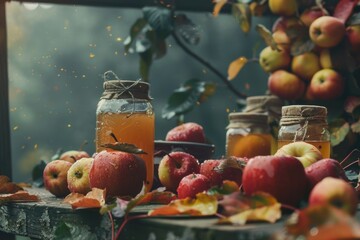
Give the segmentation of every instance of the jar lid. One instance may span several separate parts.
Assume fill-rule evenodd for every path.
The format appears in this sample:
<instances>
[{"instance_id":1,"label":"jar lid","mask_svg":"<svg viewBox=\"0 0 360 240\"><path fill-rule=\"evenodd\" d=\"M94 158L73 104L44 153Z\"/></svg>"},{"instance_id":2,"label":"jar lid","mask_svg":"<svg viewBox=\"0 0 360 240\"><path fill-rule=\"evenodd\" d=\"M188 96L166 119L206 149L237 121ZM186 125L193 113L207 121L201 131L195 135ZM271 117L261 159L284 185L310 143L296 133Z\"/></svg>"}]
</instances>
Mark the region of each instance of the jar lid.
<instances>
[{"instance_id":1,"label":"jar lid","mask_svg":"<svg viewBox=\"0 0 360 240\"><path fill-rule=\"evenodd\" d=\"M287 125L299 123L307 121L316 122L321 122L326 123L327 113L327 108L323 106L311 105L291 105L287 106L283 106L282 109L282 116L280 124L283 125Z\"/></svg>"},{"instance_id":2,"label":"jar lid","mask_svg":"<svg viewBox=\"0 0 360 240\"><path fill-rule=\"evenodd\" d=\"M233 112L229 114L229 120L230 122L227 128L237 128L258 127L262 127L267 129L268 127L268 115L261 113L251 113L237 112Z\"/></svg>"},{"instance_id":3,"label":"jar lid","mask_svg":"<svg viewBox=\"0 0 360 240\"><path fill-rule=\"evenodd\" d=\"M273 95L264 95L260 96L252 96L247 98L246 100L247 104L245 109L243 110L244 112L259 113L263 113L268 114L274 117L278 120L280 119L281 115L281 108L284 104L282 100L278 97Z\"/></svg>"},{"instance_id":4,"label":"jar lid","mask_svg":"<svg viewBox=\"0 0 360 240\"><path fill-rule=\"evenodd\" d=\"M149 92L150 84L139 80L135 81L131 80L107 80L109 81L105 81L103 85L104 91L102 96L101 99L119 99L134 98L151 100L152 99L149 95Z\"/></svg>"}]
</instances>

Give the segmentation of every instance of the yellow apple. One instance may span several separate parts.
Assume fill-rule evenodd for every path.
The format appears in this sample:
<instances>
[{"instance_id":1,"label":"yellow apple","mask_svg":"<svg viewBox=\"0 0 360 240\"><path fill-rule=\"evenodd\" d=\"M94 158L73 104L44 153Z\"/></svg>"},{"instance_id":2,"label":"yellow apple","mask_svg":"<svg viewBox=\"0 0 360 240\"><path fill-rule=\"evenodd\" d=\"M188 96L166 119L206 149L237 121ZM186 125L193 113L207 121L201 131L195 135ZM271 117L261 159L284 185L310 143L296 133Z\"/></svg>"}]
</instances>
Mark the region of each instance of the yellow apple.
<instances>
[{"instance_id":1,"label":"yellow apple","mask_svg":"<svg viewBox=\"0 0 360 240\"><path fill-rule=\"evenodd\" d=\"M321 50L319 60L320 58L320 64L322 68L327 68L331 69L335 67L334 66L331 59L330 49L326 48Z\"/></svg>"},{"instance_id":2,"label":"yellow apple","mask_svg":"<svg viewBox=\"0 0 360 240\"><path fill-rule=\"evenodd\" d=\"M310 81L313 75L321 69L319 58L315 53L311 52L305 52L305 53L298 55L294 57L293 58L291 65L291 69L293 73L294 73L300 77L305 80Z\"/></svg>"},{"instance_id":3,"label":"yellow apple","mask_svg":"<svg viewBox=\"0 0 360 240\"><path fill-rule=\"evenodd\" d=\"M292 16L296 14L298 6L297 5L297 0L269 0L268 2L270 10L272 13L283 16Z\"/></svg>"},{"instance_id":4,"label":"yellow apple","mask_svg":"<svg viewBox=\"0 0 360 240\"><path fill-rule=\"evenodd\" d=\"M288 68L290 64L291 60L291 58L290 54L286 51L281 49L279 50L274 50L269 46L268 46L261 51L259 57L259 62L264 71L268 72L272 72L277 70L280 69Z\"/></svg>"}]
</instances>

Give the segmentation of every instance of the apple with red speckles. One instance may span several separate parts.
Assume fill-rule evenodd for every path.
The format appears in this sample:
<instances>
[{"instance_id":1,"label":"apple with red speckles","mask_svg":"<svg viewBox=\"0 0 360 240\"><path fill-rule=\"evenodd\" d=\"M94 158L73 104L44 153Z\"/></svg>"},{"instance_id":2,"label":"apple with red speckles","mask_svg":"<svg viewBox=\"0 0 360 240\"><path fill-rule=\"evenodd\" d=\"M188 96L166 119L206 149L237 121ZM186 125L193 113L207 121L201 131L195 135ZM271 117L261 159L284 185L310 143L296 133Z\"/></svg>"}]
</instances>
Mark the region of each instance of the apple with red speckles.
<instances>
[{"instance_id":1,"label":"apple with red speckles","mask_svg":"<svg viewBox=\"0 0 360 240\"><path fill-rule=\"evenodd\" d=\"M307 180L304 168L300 161L294 157L286 156L271 156L258 156L250 159L244 168L242 180L243 188L246 194L250 195L258 191L267 192L276 198L280 203L298 207L300 203L305 197L307 192Z\"/></svg>"},{"instance_id":2,"label":"apple with red speckles","mask_svg":"<svg viewBox=\"0 0 360 240\"><path fill-rule=\"evenodd\" d=\"M199 173L200 165L197 159L193 155L183 152L172 152L163 157L160 162L158 169L158 173L159 179L161 183L166 189L175 193L182 178L190 174Z\"/></svg>"},{"instance_id":3,"label":"apple with red speckles","mask_svg":"<svg viewBox=\"0 0 360 240\"><path fill-rule=\"evenodd\" d=\"M178 197L179 199L190 198L195 198L197 194L208 190L211 186L210 181L205 175L193 173L182 178L179 184L177 189Z\"/></svg>"},{"instance_id":4,"label":"apple with red speckles","mask_svg":"<svg viewBox=\"0 0 360 240\"><path fill-rule=\"evenodd\" d=\"M90 157L88 153L84 151L74 150L68 150L70 151L65 151L65 152L61 154L59 159L62 160L64 160L73 163L82 158L88 158Z\"/></svg>"},{"instance_id":5,"label":"apple with red speckles","mask_svg":"<svg viewBox=\"0 0 360 240\"><path fill-rule=\"evenodd\" d=\"M228 180L236 182L239 186L241 185L242 177L242 169L238 168L227 167L221 171L220 171L215 168L219 167L219 165L225 161L225 159L209 159L200 164L200 174L204 175L209 178L212 187L213 186L221 186L224 180Z\"/></svg>"},{"instance_id":6,"label":"apple with red speckles","mask_svg":"<svg viewBox=\"0 0 360 240\"><path fill-rule=\"evenodd\" d=\"M358 201L358 197L356 192L353 186L349 183L341 179L329 177L326 177L314 186L310 194L309 199L309 206L322 205L330 204L352 215L355 215L357 209Z\"/></svg>"},{"instance_id":7,"label":"apple with red speckles","mask_svg":"<svg viewBox=\"0 0 360 240\"><path fill-rule=\"evenodd\" d=\"M165 139L167 141L179 141L190 142L205 143L205 139L206 141L204 130L202 126L196 123L192 122L187 122L189 123L184 123L168 131L168 132Z\"/></svg>"},{"instance_id":8,"label":"apple with red speckles","mask_svg":"<svg viewBox=\"0 0 360 240\"><path fill-rule=\"evenodd\" d=\"M342 179L346 181L348 181L348 179L345 173L345 171L337 160L329 158L325 158L318 161L305 168L306 175L309 182L309 186L311 190L318 182L327 177L330 177Z\"/></svg>"},{"instance_id":9,"label":"apple with red speckles","mask_svg":"<svg viewBox=\"0 0 360 240\"><path fill-rule=\"evenodd\" d=\"M90 184L91 188L95 188L106 189L107 196L116 196L123 197L127 196L134 197L140 192L146 180L146 168L144 160L137 155L120 151L104 150L94 156L93 164L92 165L89 176Z\"/></svg>"},{"instance_id":10,"label":"apple with red speckles","mask_svg":"<svg viewBox=\"0 0 360 240\"><path fill-rule=\"evenodd\" d=\"M339 44L345 35L345 26L343 22L339 19L335 17L331 16L321 16L312 22L309 28L309 35L311 39L316 45L320 47L327 48L333 47Z\"/></svg>"},{"instance_id":11,"label":"apple with red speckles","mask_svg":"<svg viewBox=\"0 0 360 240\"><path fill-rule=\"evenodd\" d=\"M46 189L51 193L57 197L63 197L70 193L70 192L68 188L67 177L67 173L70 168L72 165L72 163L66 161L60 160L56 160L49 162L45 167L43 171L43 177L45 189Z\"/></svg>"}]
</instances>

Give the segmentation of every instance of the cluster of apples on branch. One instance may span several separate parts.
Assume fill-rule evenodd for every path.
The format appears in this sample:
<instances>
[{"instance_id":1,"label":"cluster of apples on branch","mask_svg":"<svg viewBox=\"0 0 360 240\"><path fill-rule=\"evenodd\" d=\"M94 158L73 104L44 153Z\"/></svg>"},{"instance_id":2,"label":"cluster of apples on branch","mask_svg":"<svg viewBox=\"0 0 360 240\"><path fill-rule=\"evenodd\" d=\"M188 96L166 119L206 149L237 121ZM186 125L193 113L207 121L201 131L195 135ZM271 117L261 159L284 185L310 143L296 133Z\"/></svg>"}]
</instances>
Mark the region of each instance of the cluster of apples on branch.
<instances>
[{"instance_id":1,"label":"cluster of apples on branch","mask_svg":"<svg viewBox=\"0 0 360 240\"><path fill-rule=\"evenodd\" d=\"M274 23L270 32L271 44L261 51L259 57L259 63L263 70L269 73L268 86L270 92L286 100L321 100L325 101L337 99L343 96L349 84L348 73L358 65L357 61L360 51L360 26L353 11L357 5L357 1L339 1L332 9L327 8L326 1L316 1L312 7L300 8L297 0L268 0L268 6L271 12L279 17Z\"/></svg>"}]
</instances>

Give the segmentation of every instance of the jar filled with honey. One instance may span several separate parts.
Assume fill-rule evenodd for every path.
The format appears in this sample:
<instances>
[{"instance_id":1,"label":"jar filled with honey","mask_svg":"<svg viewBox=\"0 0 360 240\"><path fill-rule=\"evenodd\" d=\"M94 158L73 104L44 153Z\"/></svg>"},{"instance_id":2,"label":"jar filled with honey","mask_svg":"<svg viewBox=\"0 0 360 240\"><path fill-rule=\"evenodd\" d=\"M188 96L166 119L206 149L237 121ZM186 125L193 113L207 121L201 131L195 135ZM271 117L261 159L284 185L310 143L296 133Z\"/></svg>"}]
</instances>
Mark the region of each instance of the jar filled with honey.
<instances>
[{"instance_id":1,"label":"jar filled with honey","mask_svg":"<svg viewBox=\"0 0 360 240\"><path fill-rule=\"evenodd\" d=\"M310 105L292 105L288 106L282 106L282 117L280 121L280 127L278 135L278 148L279 148L286 144L293 142L300 141L304 141L313 145L319 149L322 154L323 158L329 158L331 150L330 143L330 133L328 129L327 116L327 108L322 106Z\"/></svg>"},{"instance_id":2,"label":"jar filled with honey","mask_svg":"<svg viewBox=\"0 0 360 240\"><path fill-rule=\"evenodd\" d=\"M145 161L147 174L145 190L150 191L153 182L154 166L153 154L154 156L154 130L155 116L149 94L150 84L141 81L119 80L108 80L103 83L104 91L97 106L96 115L96 152L100 152L104 149L101 145L115 142L113 136L115 136L118 142L123 143L132 144L138 148L143 150L146 154L138 154Z\"/></svg>"},{"instance_id":3,"label":"jar filled with honey","mask_svg":"<svg viewBox=\"0 0 360 240\"><path fill-rule=\"evenodd\" d=\"M271 155L271 147L274 139L270 133L268 122L268 118L267 114L255 113L234 112L229 114L229 125L227 126L226 141L226 156L228 157L232 156L249 158L262 155Z\"/></svg>"}]
</instances>

